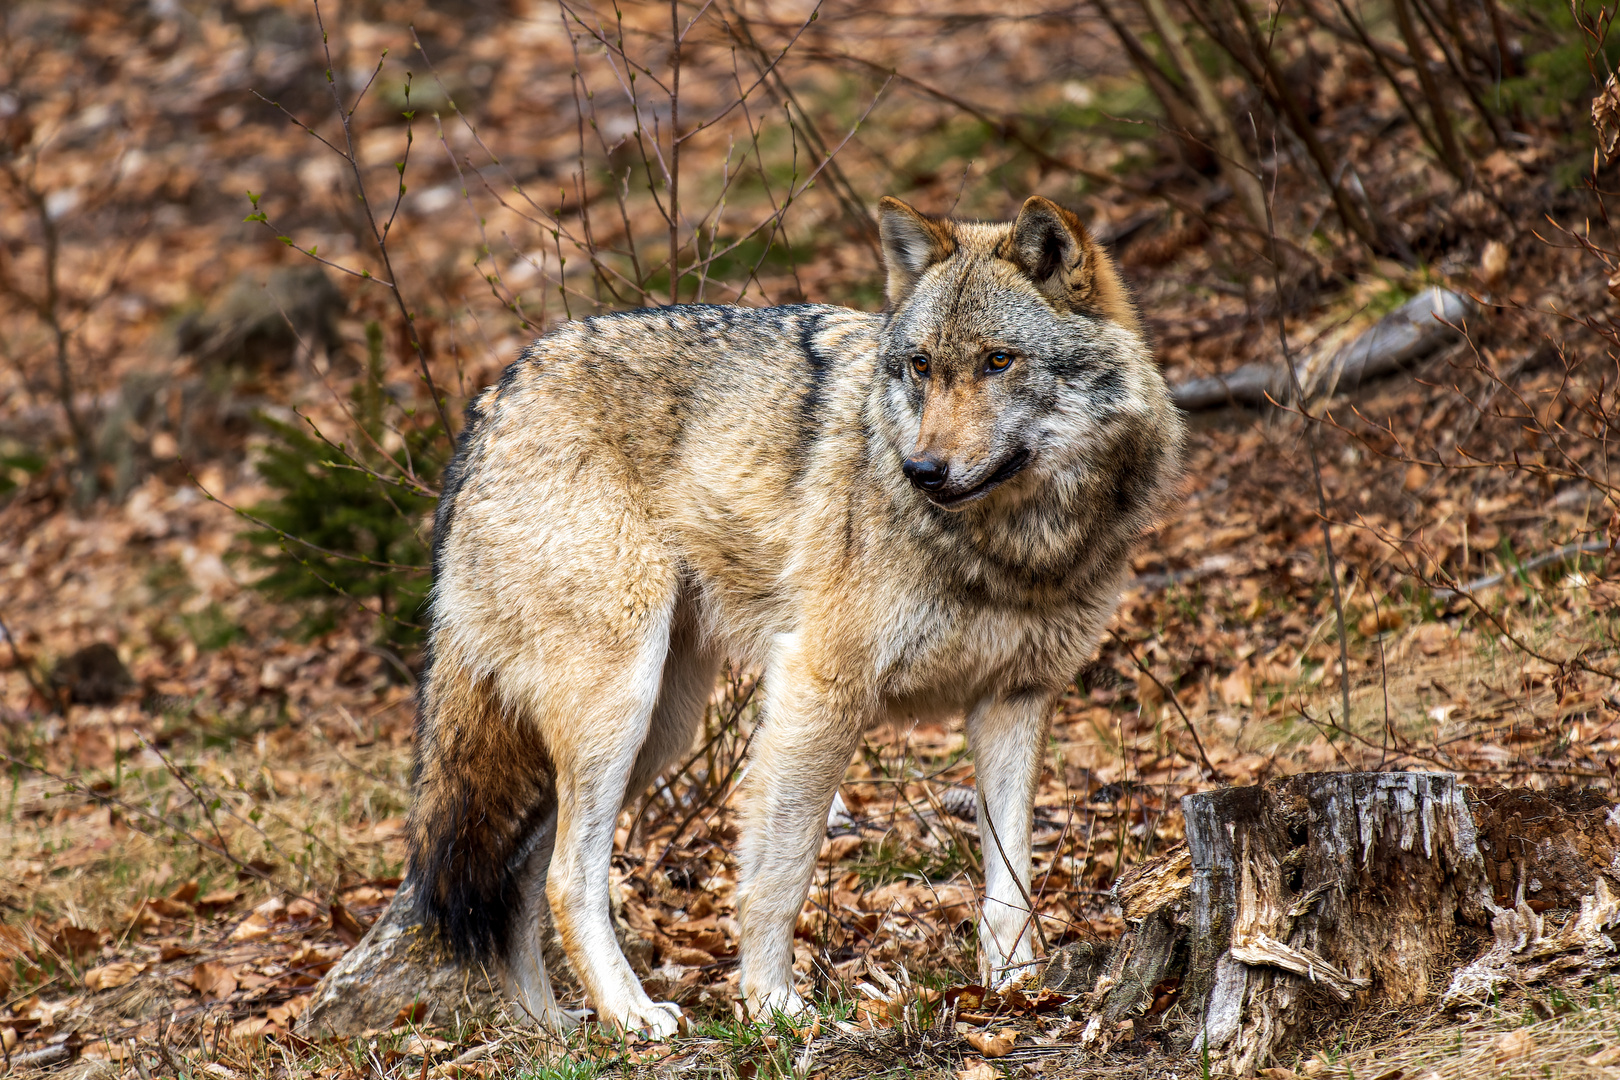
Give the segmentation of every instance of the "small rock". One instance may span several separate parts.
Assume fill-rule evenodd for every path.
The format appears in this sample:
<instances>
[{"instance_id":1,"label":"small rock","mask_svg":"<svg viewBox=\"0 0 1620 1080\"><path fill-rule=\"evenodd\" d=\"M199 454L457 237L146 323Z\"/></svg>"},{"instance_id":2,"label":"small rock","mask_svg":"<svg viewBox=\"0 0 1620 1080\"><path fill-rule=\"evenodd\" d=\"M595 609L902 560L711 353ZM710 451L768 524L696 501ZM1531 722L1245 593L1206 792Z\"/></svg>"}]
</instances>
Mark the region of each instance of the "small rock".
<instances>
[{"instance_id":1,"label":"small rock","mask_svg":"<svg viewBox=\"0 0 1620 1080\"><path fill-rule=\"evenodd\" d=\"M346 303L324 271L317 264L275 269L264 282L246 274L204 312L184 318L174 331L179 351L190 354L206 365L234 366L252 370L284 371L290 364L301 341L310 348L334 349L342 343L335 323Z\"/></svg>"},{"instance_id":2,"label":"small rock","mask_svg":"<svg viewBox=\"0 0 1620 1080\"><path fill-rule=\"evenodd\" d=\"M105 705L114 703L134 688L135 682L111 645L104 643L97 643L74 652L57 663L51 674L53 685L68 690L71 702L89 705Z\"/></svg>"}]
</instances>

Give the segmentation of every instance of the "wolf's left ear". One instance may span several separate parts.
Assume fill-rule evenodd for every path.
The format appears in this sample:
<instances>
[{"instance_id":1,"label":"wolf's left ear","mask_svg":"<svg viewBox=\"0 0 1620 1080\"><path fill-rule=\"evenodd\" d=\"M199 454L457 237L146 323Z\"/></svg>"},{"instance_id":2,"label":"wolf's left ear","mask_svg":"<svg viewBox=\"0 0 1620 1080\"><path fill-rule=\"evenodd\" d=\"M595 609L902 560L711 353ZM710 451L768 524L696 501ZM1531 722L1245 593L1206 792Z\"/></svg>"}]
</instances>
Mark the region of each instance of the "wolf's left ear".
<instances>
[{"instance_id":1,"label":"wolf's left ear","mask_svg":"<svg viewBox=\"0 0 1620 1080\"><path fill-rule=\"evenodd\" d=\"M1083 299L1090 293L1098 253L1076 214L1043 197L1031 196L1022 207L1004 247L1003 255L1023 270L1043 293L1056 302L1067 303Z\"/></svg>"},{"instance_id":2,"label":"wolf's left ear","mask_svg":"<svg viewBox=\"0 0 1620 1080\"><path fill-rule=\"evenodd\" d=\"M904 202L891 196L880 199L880 234L883 257L887 274L886 294L891 306L897 306L910 294L925 271L931 266L950 256L955 250L955 241L947 223L927 216Z\"/></svg>"}]
</instances>

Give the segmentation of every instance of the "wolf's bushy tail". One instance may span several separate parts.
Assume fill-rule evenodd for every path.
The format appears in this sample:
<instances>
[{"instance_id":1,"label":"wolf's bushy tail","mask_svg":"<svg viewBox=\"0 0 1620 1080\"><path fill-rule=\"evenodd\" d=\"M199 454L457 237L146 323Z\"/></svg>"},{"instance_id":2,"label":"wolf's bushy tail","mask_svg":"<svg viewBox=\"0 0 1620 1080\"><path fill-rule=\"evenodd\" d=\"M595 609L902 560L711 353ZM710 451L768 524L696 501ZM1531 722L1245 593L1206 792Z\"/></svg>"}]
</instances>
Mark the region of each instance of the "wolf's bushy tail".
<instances>
[{"instance_id":1,"label":"wolf's bushy tail","mask_svg":"<svg viewBox=\"0 0 1620 1080\"><path fill-rule=\"evenodd\" d=\"M514 919L522 907L520 874L534 833L555 809L556 797L551 761L535 724L501 706L490 677L474 679L456 657L436 657L423 683L417 721L415 788L408 829L408 875L415 884L421 921L436 928L457 957L465 962L505 958L510 947Z\"/></svg>"}]
</instances>

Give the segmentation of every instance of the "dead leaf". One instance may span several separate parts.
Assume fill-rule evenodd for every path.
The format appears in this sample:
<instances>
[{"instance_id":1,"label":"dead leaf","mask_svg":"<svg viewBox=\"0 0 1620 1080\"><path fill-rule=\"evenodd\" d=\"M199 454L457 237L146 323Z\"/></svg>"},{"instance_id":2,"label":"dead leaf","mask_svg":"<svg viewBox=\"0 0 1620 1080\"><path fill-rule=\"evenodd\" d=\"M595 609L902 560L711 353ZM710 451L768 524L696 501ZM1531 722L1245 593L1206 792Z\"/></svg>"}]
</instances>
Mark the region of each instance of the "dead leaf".
<instances>
[{"instance_id":1,"label":"dead leaf","mask_svg":"<svg viewBox=\"0 0 1620 1080\"><path fill-rule=\"evenodd\" d=\"M345 943L351 946L357 944L369 928L351 912L341 901L335 899L330 903L329 918L332 929Z\"/></svg>"},{"instance_id":2,"label":"dead leaf","mask_svg":"<svg viewBox=\"0 0 1620 1080\"><path fill-rule=\"evenodd\" d=\"M311 1000L311 996L306 995L292 998L280 1005L272 1007L267 1010L267 1018L281 1027L290 1027L292 1022L302 1013Z\"/></svg>"},{"instance_id":3,"label":"dead leaf","mask_svg":"<svg viewBox=\"0 0 1620 1080\"><path fill-rule=\"evenodd\" d=\"M92 992L121 987L132 981L145 969L145 965L127 961L117 961L91 969L84 975L84 986Z\"/></svg>"},{"instance_id":4,"label":"dead leaf","mask_svg":"<svg viewBox=\"0 0 1620 1080\"><path fill-rule=\"evenodd\" d=\"M173 919L188 918L194 913L189 905L167 898L151 898L145 901L145 909L163 918Z\"/></svg>"},{"instance_id":5,"label":"dead leaf","mask_svg":"<svg viewBox=\"0 0 1620 1080\"><path fill-rule=\"evenodd\" d=\"M964 1068L956 1072L957 1080L1001 1080L1001 1074L984 1060L970 1058L964 1061Z\"/></svg>"},{"instance_id":6,"label":"dead leaf","mask_svg":"<svg viewBox=\"0 0 1620 1080\"><path fill-rule=\"evenodd\" d=\"M429 1010L428 1004L423 1001L416 1001L410 1005L402 1007L398 1012L390 1026L396 1028L411 1024L417 1024L421 1022L427 1017Z\"/></svg>"},{"instance_id":7,"label":"dead leaf","mask_svg":"<svg viewBox=\"0 0 1620 1080\"><path fill-rule=\"evenodd\" d=\"M1480 258L1480 275L1485 284L1493 287L1502 281L1508 269L1509 253L1505 244L1498 240L1487 240Z\"/></svg>"},{"instance_id":8,"label":"dead leaf","mask_svg":"<svg viewBox=\"0 0 1620 1080\"><path fill-rule=\"evenodd\" d=\"M705 966L714 962L714 956L703 950L670 941L660 946L660 955L665 962L691 967Z\"/></svg>"},{"instance_id":9,"label":"dead leaf","mask_svg":"<svg viewBox=\"0 0 1620 1080\"><path fill-rule=\"evenodd\" d=\"M431 1054L441 1054L451 1049L455 1044L433 1037L424 1038L413 1034L406 1043L404 1051L407 1055L416 1056L423 1056Z\"/></svg>"},{"instance_id":10,"label":"dead leaf","mask_svg":"<svg viewBox=\"0 0 1620 1080\"><path fill-rule=\"evenodd\" d=\"M1249 666L1245 663L1236 669L1222 681L1220 689L1222 700L1229 705L1252 706L1254 701L1253 690Z\"/></svg>"},{"instance_id":11,"label":"dead leaf","mask_svg":"<svg viewBox=\"0 0 1620 1080\"><path fill-rule=\"evenodd\" d=\"M1145 714L1157 716L1157 710L1163 706L1166 700L1164 692L1159 683L1147 671L1139 671L1136 678L1137 696Z\"/></svg>"},{"instance_id":12,"label":"dead leaf","mask_svg":"<svg viewBox=\"0 0 1620 1080\"><path fill-rule=\"evenodd\" d=\"M959 1011L978 1010L987 1007L993 1008L1001 1002L999 996L995 991L978 984L967 984L948 988L944 991L943 1000L946 1006L956 1006Z\"/></svg>"},{"instance_id":13,"label":"dead leaf","mask_svg":"<svg viewBox=\"0 0 1620 1080\"><path fill-rule=\"evenodd\" d=\"M1612 157L1620 140L1620 73L1610 75L1601 93L1593 99L1591 107L1592 121L1598 135L1599 147L1605 160Z\"/></svg>"},{"instance_id":14,"label":"dead leaf","mask_svg":"<svg viewBox=\"0 0 1620 1080\"><path fill-rule=\"evenodd\" d=\"M1584 1059L1584 1063L1589 1067L1600 1068L1611 1066L1620 1061L1620 1044L1606 1047L1598 1052Z\"/></svg>"},{"instance_id":15,"label":"dead leaf","mask_svg":"<svg viewBox=\"0 0 1620 1080\"><path fill-rule=\"evenodd\" d=\"M228 940L235 943L249 942L261 940L269 936L270 930L269 922L259 913L255 912L250 914L245 918L234 928L229 936Z\"/></svg>"},{"instance_id":16,"label":"dead leaf","mask_svg":"<svg viewBox=\"0 0 1620 1080\"><path fill-rule=\"evenodd\" d=\"M205 961L194 967L189 981L190 985L208 1000L224 1000L237 989L238 982L235 973L223 964L213 961Z\"/></svg>"},{"instance_id":17,"label":"dead leaf","mask_svg":"<svg viewBox=\"0 0 1620 1080\"><path fill-rule=\"evenodd\" d=\"M218 890L195 899L193 905L199 913L210 914L233 905L244 895L239 890Z\"/></svg>"},{"instance_id":18,"label":"dead leaf","mask_svg":"<svg viewBox=\"0 0 1620 1080\"><path fill-rule=\"evenodd\" d=\"M83 928L67 923L58 929L52 939L52 946L60 954L66 956L81 956L99 949L101 938L100 932Z\"/></svg>"},{"instance_id":19,"label":"dead leaf","mask_svg":"<svg viewBox=\"0 0 1620 1080\"><path fill-rule=\"evenodd\" d=\"M466 1064L448 1062L431 1067L426 1074L430 1080L479 1080L488 1075L489 1065L481 1062Z\"/></svg>"},{"instance_id":20,"label":"dead leaf","mask_svg":"<svg viewBox=\"0 0 1620 1080\"><path fill-rule=\"evenodd\" d=\"M1453 632L1445 623L1423 623L1417 629L1415 638L1418 648L1427 656L1436 655L1444 651L1453 643Z\"/></svg>"},{"instance_id":21,"label":"dead leaf","mask_svg":"<svg viewBox=\"0 0 1620 1080\"><path fill-rule=\"evenodd\" d=\"M997 1033L992 1033L970 1030L963 1033L963 1039L986 1058L991 1059L1007 1056L1016 1042L1018 1033L1013 1029L1004 1029Z\"/></svg>"},{"instance_id":22,"label":"dead leaf","mask_svg":"<svg viewBox=\"0 0 1620 1080\"><path fill-rule=\"evenodd\" d=\"M1528 1030L1520 1029L1505 1033L1497 1038L1492 1045L1497 1062L1503 1062L1513 1060L1527 1056L1535 1049L1535 1039Z\"/></svg>"},{"instance_id":23,"label":"dead leaf","mask_svg":"<svg viewBox=\"0 0 1620 1080\"><path fill-rule=\"evenodd\" d=\"M271 1021L264 1017L251 1017L236 1024L231 1028L229 1036L233 1041L245 1041L258 1038L266 1033L272 1026Z\"/></svg>"},{"instance_id":24,"label":"dead leaf","mask_svg":"<svg viewBox=\"0 0 1620 1080\"><path fill-rule=\"evenodd\" d=\"M823 842L819 857L821 861L835 863L843 860L860 849L864 840L858 835L847 835L828 838Z\"/></svg>"},{"instance_id":25,"label":"dead leaf","mask_svg":"<svg viewBox=\"0 0 1620 1080\"><path fill-rule=\"evenodd\" d=\"M374 886L366 885L347 890L343 897L346 903L351 906L363 906L381 903L384 898L382 892Z\"/></svg>"}]
</instances>

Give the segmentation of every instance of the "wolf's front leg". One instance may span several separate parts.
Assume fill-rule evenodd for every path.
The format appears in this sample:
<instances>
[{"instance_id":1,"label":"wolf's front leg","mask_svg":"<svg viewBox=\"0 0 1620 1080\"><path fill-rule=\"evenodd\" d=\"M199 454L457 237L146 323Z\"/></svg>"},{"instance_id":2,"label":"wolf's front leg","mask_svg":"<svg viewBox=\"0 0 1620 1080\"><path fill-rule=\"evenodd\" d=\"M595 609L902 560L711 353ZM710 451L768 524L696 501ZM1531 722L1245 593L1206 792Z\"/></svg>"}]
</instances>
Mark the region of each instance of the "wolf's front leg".
<instances>
[{"instance_id":1,"label":"wolf's front leg","mask_svg":"<svg viewBox=\"0 0 1620 1080\"><path fill-rule=\"evenodd\" d=\"M766 673L767 697L750 762L740 858L739 918L742 989L747 1007L755 1016L775 1011L797 1013L805 1007L794 988L793 933L810 885L833 798L859 741L865 718L857 709L836 700L836 681L823 676L801 654L774 657Z\"/></svg>"},{"instance_id":2,"label":"wolf's front leg","mask_svg":"<svg viewBox=\"0 0 1620 1080\"><path fill-rule=\"evenodd\" d=\"M979 939L980 972L987 985L1007 981L1021 973L1034 958L1034 943L1038 935L1027 898L1030 894L1033 801L1042 765L1054 698L1043 691L1024 694L984 698L968 716L967 730L975 761L979 830L986 885Z\"/></svg>"}]
</instances>

